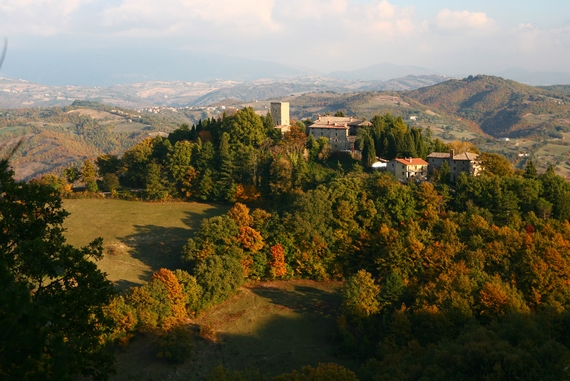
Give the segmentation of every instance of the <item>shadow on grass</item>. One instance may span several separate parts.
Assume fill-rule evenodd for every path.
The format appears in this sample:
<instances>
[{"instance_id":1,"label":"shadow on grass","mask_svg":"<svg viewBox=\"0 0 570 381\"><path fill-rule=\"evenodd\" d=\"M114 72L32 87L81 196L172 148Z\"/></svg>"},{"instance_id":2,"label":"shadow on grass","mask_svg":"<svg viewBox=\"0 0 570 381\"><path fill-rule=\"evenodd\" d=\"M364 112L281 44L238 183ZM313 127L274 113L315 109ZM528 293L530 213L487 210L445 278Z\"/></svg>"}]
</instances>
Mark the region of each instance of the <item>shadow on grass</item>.
<instances>
[{"instance_id":1,"label":"shadow on grass","mask_svg":"<svg viewBox=\"0 0 570 381\"><path fill-rule=\"evenodd\" d=\"M304 286L295 286L289 291L277 287L255 286L246 288L255 296L250 302L239 307L235 305L212 311L211 318L205 318L218 332L219 341L215 344L198 338L195 343L194 357L189 368L197 370L192 376L200 378L219 365L234 370L241 370L252 367L259 369L264 373L274 376L308 365L315 367L320 363L334 362L354 370L360 366L354 360L336 357L337 347L336 319L340 303L339 292L329 292L317 288ZM229 328L234 332L223 332ZM243 331L237 335L234 330ZM267 299L262 303L259 298Z\"/></svg>"},{"instance_id":2,"label":"shadow on grass","mask_svg":"<svg viewBox=\"0 0 570 381\"><path fill-rule=\"evenodd\" d=\"M155 358L148 350L145 340L133 341L126 353L118 355L118 376L112 380L152 379L157 380L166 379L175 381L200 380L220 365L232 370L243 370L249 368L258 368L262 373L274 376L300 369L307 364L315 367L320 363L334 362L356 371L360 365L354 360L335 356L337 349L336 316L341 302L337 287L329 291L319 289L320 284L313 288L301 281L252 284L246 286L236 296L206 312L190 324L189 328L193 333L192 343L193 347L190 360L175 367L170 366ZM212 342L199 337L200 326L209 325L216 333L217 339ZM327 306L325 313L322 306Z\"/></svg>"},{"instance_id":3,"label":"shadow on grass","mask_svg":"<svg viewBox=\"0 0 570 381\"><path fill-rule=\"evenodd\" d=\"M268 299L274 304L284 306L296 312L313 315L317 315L329 318L337 313L338 307L341 302L341 295L337 292L330 292L308 286L294 286L293 290L285 290L275 287L257 287L251 288L251 292L261 297Z\"/></svg>"},{"instance_id":4,"label":"shadow on grass","mask_svg":"<svg viewBox=\"0 0 570 381\"><path fill-rule=\"evenodd\" d=\"M148 266L151 270L142 271L139 275L139 280L147 282L153 273L161 268L176 269L181 267L181 262L180 258L183 247L192 235L192 230L176 227L167 227L152 225L134 225L135 233L124 237L120 237L119 240L130 248L130 256L138 260Z\"/></svg>"},{"instance_id":5,"label":"shadow on grass","mask_svg":"<svg viewBox=\"0 0 570 381\"><path fill-rule=\"evenodd\" d=\"M182 268L181 256L183 248L199 227L203 219L218 215L226 211L225 209L213 208L201 213L187 211L181 221L189 228L155 225L151 224L143 225L134 225L135 233L122 237L118 238L121 242L130 248L129 253L130 257L139 261L150 268L139 273L138 279L144 282L148 281L153 273L161 268L167 268L173 270Z\"/></svg>"}]
</instances>

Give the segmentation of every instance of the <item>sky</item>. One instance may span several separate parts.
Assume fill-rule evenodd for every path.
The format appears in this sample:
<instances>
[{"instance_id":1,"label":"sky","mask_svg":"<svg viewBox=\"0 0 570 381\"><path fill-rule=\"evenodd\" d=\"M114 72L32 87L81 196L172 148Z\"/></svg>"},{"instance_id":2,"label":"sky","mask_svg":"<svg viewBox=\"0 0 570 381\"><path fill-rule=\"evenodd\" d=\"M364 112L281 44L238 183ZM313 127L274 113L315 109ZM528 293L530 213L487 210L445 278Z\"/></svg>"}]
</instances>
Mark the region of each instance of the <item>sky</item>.
<instances>
[{"instance_id":1,"label":"sky","mask_svg":"<svg viewBox=\"0 0 570 381\"><path fill-rule=\"evenodd\" d=\"M477 0L221 0L61 0L0 0L0 36L8 37L9 47L6 66L12 54L27 50L73 55L104 48L125 49L141 49L151 55L160 48L204 54L216 54L274 62L313 70L320 73L342 70L353 70L384 62L424 67L446 75L480 74L495 73L515 68L531 71L547 71L570 72L570 0Z\"/></svg>"}]
</instances>

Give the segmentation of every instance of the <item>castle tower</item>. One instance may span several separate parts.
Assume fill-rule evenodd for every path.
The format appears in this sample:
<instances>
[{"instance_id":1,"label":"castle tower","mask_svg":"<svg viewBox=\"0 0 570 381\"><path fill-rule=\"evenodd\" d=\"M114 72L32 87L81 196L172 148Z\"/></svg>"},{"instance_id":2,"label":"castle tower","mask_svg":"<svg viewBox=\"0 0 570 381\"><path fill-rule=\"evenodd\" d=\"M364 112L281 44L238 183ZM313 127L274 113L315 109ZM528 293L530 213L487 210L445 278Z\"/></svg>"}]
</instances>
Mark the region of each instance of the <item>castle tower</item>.
<instances>
[{"instance_id":1,"label":"castle tower","mask_svg":"<svg viewBox=\"0 0 570 381\"><path fill-rule=\"evenodd\" d=\"M271 102L270 109L274 124L274 126L290 126L290 121L289 102Z\"/></svg>"}]
</instances>

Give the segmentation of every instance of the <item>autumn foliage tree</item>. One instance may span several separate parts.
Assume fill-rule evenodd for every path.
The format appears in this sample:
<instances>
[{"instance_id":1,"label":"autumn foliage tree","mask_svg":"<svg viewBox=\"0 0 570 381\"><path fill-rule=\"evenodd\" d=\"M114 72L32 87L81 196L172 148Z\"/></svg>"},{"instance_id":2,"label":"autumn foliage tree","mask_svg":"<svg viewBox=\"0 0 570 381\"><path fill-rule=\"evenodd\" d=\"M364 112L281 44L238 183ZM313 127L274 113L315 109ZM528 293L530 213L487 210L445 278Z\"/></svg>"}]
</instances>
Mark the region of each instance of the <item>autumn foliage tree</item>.
<instances>
[{"instance_id":1,"label":"autumn foliage tree","mask_svg":"<svg viewBox=\"0 0 570 381\"><path fill-rule=\"evenodd\" d=\"M279 244L271 247L270 252L271 252L270 273L271 277L275 279L284 277L287 273L284 251L283 247Z\"/></svg>"}]
</instances>

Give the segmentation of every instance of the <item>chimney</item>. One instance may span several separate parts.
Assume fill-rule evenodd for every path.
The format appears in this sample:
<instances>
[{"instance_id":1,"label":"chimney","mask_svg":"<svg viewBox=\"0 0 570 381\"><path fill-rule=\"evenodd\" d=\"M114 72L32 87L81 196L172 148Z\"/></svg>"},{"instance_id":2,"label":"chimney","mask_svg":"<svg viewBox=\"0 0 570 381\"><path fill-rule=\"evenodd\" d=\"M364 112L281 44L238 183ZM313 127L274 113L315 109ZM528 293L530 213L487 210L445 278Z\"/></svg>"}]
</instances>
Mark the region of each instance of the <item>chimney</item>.
<instances>
[{"instance_id":1,"label":"chimney","mask_svg":"<svg viewBox=\"0 0 570 381\"><path fill-rule=\"evenodd\" d=\"M413 160L410 156L409 161L411 164L413 161Z\"/></svg>"},{"instance_id":2,"label":"chimney","mask_svg":"<svg viewBox=\"0 0 570 381\"><path fill-rule=\"evenodd\" d=\"M450 152L450 157L453 161L454 157L454 149L451 149Z\"/></svg>"}]
</instances>

